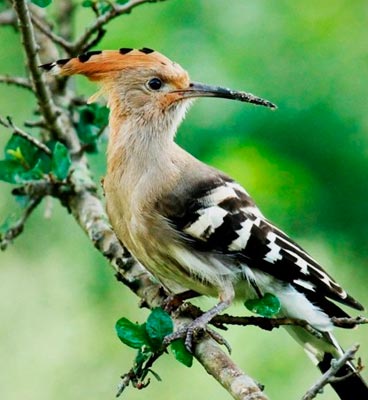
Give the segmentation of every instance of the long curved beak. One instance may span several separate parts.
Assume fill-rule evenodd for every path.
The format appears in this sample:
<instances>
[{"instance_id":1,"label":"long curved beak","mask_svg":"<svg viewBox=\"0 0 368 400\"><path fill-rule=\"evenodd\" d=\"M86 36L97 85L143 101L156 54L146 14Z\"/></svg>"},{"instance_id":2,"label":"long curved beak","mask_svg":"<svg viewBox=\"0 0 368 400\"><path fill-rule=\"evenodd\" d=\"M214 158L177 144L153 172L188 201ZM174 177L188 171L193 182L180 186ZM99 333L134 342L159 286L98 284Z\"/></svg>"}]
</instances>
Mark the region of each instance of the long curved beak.
<instances>
[{"instance_id":1,"label":"long curved beak","mask_svg":"<svg viewBox=\"0 0 368 400\"><path fill-rule=\"evenodd\" d=\"M215 86L213 86L195 82L192 82L187 89L175 90L175 93L181 94L183 98L208 97L212 97L223 98L260 105L273 109L276 109L277 107L274 103L256 96L250 93L240 91L236 91L226 88Z\"/></svg>"}]
</instances>

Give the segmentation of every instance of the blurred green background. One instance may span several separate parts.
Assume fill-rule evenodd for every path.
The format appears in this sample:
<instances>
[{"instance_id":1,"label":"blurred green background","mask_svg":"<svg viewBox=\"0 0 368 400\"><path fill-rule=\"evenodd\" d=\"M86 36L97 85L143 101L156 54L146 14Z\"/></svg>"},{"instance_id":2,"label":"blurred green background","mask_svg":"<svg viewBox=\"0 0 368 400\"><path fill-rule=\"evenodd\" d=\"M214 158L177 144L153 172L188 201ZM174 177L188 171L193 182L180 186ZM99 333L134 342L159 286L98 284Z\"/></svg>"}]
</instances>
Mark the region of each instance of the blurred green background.
<instances>
[{"instance_id":1,"label":"blurred green background","mask_svg":"<svg viewBox=\"0 0 368 400\"><path fill-rule=\"evenodd\" d=\"M307 1L195 0L171 0L161 3L144 5L112 22L100 48L150 47L158 50L187 68L194 80L249 91L278 103L277 112L225 100L204 99L197 102L178 133L177 141L197 157L226 171L245 185L266 215L303 245L352 294L367 306L368 162L368 51L368 3L363 0L311 0ZM40 206L27 225L24 233L0 258L0 396L3 400L113 399L120 374L130 369L135 352L121 345L114 332L114 323L121 315L142 322L148 311L138 309L136 297L116 281L104 258L96 251L75 222L57 202L53 202L52 219L44 219L45 206ZM233 347L233 356L242 368L266 386L266 391L273 400L300 398L319 375L297 344L281 329L270 333L251 327L230 329L225 335ZM193 398L230 399L229 395L207 375L197 363L191 370L174 361L173 356L165 356L155 368L163 379L162 383L154 381L145 391L128 390L123 396L130 399L182 399ZM32 117L34 99L25 91L3 85L0 89L0 115L11 115L18 124ZM0 29L0 73L23 74L25 69L18 37L10 27ZM368 363L368 327L351 331L341 330L335 333L345 348L356 342L361 344L360 356ZM0 184L0 216L3 220L16 206L7 184ZM90 158L96 179L104 175L105 161L103 148L101 153ZM74 25L79 34L92 18L91 11L80 8ZM95 89L91 83L77 77L78 92L88 97ZM332 400L337 398L329 388L319 399ZM4 145L10 134L1 127L0 144ZM239 306L232 311L244 315L246 310Z\"/></svg>"}]
</instances>

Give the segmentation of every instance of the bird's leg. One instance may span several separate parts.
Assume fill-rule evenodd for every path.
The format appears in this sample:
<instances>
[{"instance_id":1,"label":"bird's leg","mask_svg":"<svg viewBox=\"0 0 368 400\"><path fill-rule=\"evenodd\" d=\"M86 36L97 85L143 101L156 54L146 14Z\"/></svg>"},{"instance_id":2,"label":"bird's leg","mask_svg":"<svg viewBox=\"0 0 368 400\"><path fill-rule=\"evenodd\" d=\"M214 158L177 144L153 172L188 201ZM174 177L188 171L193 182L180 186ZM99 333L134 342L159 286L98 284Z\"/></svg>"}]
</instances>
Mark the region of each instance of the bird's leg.
<instances>
[{"instance_id":1,"label":"bird's leg","mask_svg":"<svg viewBox=\"0 0 368 400\"><path fill-rule=\"evenodd\" d=\"M168 344L175 340L180 338L185 337L185 345L189 352L193 352L193 340L199 331L204 330L209 333L211 337L219 343L224 345L231 351L229 344L219 334L212 330L207 327L207 325L212 319L230 306L234 297L234 292L232 287L231 290L225 291L220 294L220 302L215 306L200 316L184 327L170 335L165 338L164 343Z\"/></svg>"}]
</instances>

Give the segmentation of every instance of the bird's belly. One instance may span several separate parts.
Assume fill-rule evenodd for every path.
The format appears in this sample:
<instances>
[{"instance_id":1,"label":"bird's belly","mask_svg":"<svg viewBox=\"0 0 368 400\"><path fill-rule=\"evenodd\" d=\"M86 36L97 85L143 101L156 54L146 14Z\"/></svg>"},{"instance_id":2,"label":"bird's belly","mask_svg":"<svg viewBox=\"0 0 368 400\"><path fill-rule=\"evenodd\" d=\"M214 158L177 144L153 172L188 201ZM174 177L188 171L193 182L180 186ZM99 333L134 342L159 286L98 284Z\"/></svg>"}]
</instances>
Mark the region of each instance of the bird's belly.
<instances>
[{"instance_id":1,"label":"bird's belly","mask_svg":"<svg viewBox=\"0 0 368 400\"><path fill-rule=\"evenodd\" d=\"M235 290L235 296L244 300L249 297L254 297L254 291L249 285L247 279L241 278L241 269L227 258L220 258L213 254L196 251L186 246L169 225L158 216L142 211L138 213L132 212L131 208L126 206L127 202L122 203L123 196L116 196L114 192L106 191L107 212L114 230L118 238L135 258L167 288L174 293L190 289L204 295L216 297L225 290Z\"/></svg>"},{"instance_id":2,"label":"bird's belly","mask_svg":"<svg viewBox=\"0 0 368 400\"><path fill-rule=\"evenodd\" d=\"M216 296L218 291L211 283L197 277L192 272L185 263L183 264L172 250L176 246L168 226L166 231L162 229L162 223L159 228L153 216L148 216L144 213L136 214L131 213L122 207L116 207L116 204L107 195L107 211L114 231L119 239L134 257L169 290L174 293L184 291L189 289L194 290L199 293L211 296ZM139 215L135 218L131 215Z\"/></svg>"}]
</instances>

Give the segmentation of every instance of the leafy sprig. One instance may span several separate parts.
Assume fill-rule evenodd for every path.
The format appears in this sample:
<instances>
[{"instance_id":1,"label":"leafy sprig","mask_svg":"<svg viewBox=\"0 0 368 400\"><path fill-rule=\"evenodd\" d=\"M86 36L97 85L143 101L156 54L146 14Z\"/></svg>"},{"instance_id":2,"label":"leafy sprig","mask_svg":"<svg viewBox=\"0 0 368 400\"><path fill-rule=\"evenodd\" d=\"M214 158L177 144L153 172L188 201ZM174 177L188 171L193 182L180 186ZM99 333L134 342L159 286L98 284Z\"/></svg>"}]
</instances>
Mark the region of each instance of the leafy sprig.
<instances>
[{"instance_id":1,"label":"leafy sprig","mask_svg":"<svg viewBox=\"0 0 368 400\"><path fill-rule=\"evenodd\" d=\"M0 161L0 180L14 184L22 184L30 181L41 180L50 178L62 181L67 178L71 164L71 160L68 150L61 142L53 141L47 143L47 148L51 151L47 153L28 140L14 133L4 148L4 159Z\"/></svg>"},{"instance_id":2,"label":"leafy sprig","mask_svg":"<svg viewBox=\"0 0 368 400\"><path fill-rule=\"evenodd\" d=\"M138 350L133 367L130 371L122 376L122 381L117 394L118 397L130 383L136 388L141 389L145 387L150 383L150 379L146 379L149 373L159 380L161 380L158 374L154 372L151 368L155 361L167 351L163 343L165 337L173 333L174 327L173 322L169 314L160 308L154 308L146 320L143 324L134 323L125 318L119 319L115 326L116 331L119 338L123 343L130 347ZM171 351L176 359L187 367L191 367L193 362L193 356L186 348L183 339L178 339L170 344Z\"/></svg>"}]
</instances>

